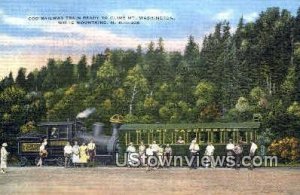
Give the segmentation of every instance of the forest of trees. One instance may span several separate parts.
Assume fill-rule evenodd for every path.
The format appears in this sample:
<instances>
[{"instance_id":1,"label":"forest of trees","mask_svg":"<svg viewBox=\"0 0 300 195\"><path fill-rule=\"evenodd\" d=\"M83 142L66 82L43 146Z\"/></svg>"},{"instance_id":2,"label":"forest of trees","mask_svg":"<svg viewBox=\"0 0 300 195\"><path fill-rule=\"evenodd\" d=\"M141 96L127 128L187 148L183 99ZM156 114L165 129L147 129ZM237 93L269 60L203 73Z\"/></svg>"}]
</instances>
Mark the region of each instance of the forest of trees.
<instances>
[{"instance_id":1,"label":"forest of trees","mask_svg":"<svg viewBox=\"0 0 300 195\"><path fill-rule=\"evenodd\" d=\"M276 136L291 135L299 136L300 121L300 7L295 17L289 11L274 7L260 13L256 21L247 23L241 18L234 34L230 33L230 24L226 21L217 23L213 32L205 37L202 46L196 43L193 36L189 37L184 52L167 52L164 47L163 37L155 43L151 41L146 49L139 46L134 50L107 49L102 53L93 56L90 65L85 55L76 63L70 57L64 60L56 59L49 59L47 65L38 70L27 72L25 68L20 68L15 79L11 73L0 82L0 132L11 131L18 132L27 132L35 128L35 124L43 120L49 120L60 121L69 119L74 120L77 114L87 108L96 108L96 112L86 119L87 123L94 121L108 122L110 116L117 113L123 115L128 123L189 123L198 122L227 121L234 122L238 121L261 120L263 128L269 128Z\"/></svg>"}]
</instances>

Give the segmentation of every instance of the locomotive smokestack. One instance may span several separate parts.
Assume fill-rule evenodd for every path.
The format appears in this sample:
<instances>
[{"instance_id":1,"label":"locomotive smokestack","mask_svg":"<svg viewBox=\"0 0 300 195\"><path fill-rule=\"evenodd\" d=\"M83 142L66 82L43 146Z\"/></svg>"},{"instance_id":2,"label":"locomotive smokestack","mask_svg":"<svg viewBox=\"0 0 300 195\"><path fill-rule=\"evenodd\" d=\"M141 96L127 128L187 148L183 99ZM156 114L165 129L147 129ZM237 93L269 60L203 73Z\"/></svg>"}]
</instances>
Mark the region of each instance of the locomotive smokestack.
<instances>
[{"instance_id":1,"label":"locomotive smokestack","mask_svg":"<svg viewBox=\"0 0 300 195\"><path fill-rule=\"evenodd\" d=\"M100 136L103 132L103 128L104 124L100 123L94 123L93 126L93 133L94 137L96 137Z\"/></svg>"},{"instance_id":2,"label":"locomotive smokestack","mask_svg":"<svg viewBox=\"0 0 300 195\"><path fill-rule=\"evenodd\" d=\"M91 114L97 110L94 108L88 108L82 112L81 112L76 116L77 120L79 118L86 118Z\"/></svg>"},{"instance_id":3,"label":"locomotive smokestack","mask_svg":"<svg viewBox=\"0 0 300 195\"><path fill-rule=\"evenodd\" d=\"M113 136L118 137L119 127L120 129L121 124L119 123L112 123L113 130L112 135Z\"/></svg>"}]
</instances>

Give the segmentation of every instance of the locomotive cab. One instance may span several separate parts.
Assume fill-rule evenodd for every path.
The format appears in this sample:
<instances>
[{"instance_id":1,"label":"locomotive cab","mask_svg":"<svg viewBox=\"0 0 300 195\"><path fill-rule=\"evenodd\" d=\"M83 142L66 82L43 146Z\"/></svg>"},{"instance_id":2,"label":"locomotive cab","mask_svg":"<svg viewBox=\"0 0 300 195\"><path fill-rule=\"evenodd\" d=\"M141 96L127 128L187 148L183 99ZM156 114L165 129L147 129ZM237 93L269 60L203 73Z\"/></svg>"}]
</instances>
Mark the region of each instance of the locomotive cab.
<instances>
[{"instance_id":1,"label":"locomotive cab","mask_svg":"<svg viewBox=\"0 0 300 195\"><path fill-rule=\"evenodd\" d=\"M83 124L79 121L72 122L66 121L68 122L45 122L38 124L38 131L35 133L25 134L18 138L18 152L20 159L20 165L24 166L28 164L36 164L39 158L39 147L41 144L42 140L46 138L48 143L47 147L48 155L45 161L46 164L55 163L60 166L63 166L64 158L63 149L67 142L73 141L76 136L82 134L85 130Z\"/></svg>"},{"instance_id":2,"label":"locomotive cab","mask_svg":"<svg viewBox=\"0 0 300 195\"><path fill-rule=\"evenodd\" d=\"M83 125L80 121L75 121L77 122L44 122L39 124L38 127L39 127L39 131L45 133L48 140L48 141L53 140L66 140L70 141L79 134L80 134L86 131L85 127Z\"/></svg>"}]
</instances>

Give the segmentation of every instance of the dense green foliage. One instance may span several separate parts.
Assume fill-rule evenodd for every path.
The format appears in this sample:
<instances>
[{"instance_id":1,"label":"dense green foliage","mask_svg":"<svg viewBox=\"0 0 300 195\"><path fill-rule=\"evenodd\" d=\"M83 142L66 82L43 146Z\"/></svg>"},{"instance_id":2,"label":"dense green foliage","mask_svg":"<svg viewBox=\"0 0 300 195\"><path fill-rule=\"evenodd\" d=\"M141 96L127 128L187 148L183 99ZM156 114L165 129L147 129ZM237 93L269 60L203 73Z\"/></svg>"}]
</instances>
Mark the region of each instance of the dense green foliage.
<instances>
[{"instance_id":1,"label":"dense green foliage","mask_svg":"<svg viewBox=\"0 0 300 195\"><path fill-rule=\"evenodd\" d=\"M260 14L255 22L245 23L242 17L234 34L230 32L230 24L226 21L216 24L214 32L205 37L202 46L196 43L193 36L189 37L184 53L176 52L167 52L164 47L164 40L160 38L157 44L150 42L147 49L138 46L136 50L107 49L102 53L93 56L90 64L84 54L77 64L69 57L63 61L58 59L49 59L47 65L40 69L27 74L25 68L20 68L15 80L11 74L3 79L0 84L1 118L0 132L13 130L27 132L26 126L31 128L33 124L42 120L59 120L74 119L79 112L89 107L96 107L96 111L85 122L100 121L105 122L109 121L109 117L116 113L121 114L125 117L128 123L186 123L218 121L248 121L254 118L263 122L263 127L271 128L272 132L277 136L288 134L299 136L300 120L299 108L300 94L300 9L295 17L291 15L289 11L276 8L270 8Z\"/></svg>"}]
</instances>

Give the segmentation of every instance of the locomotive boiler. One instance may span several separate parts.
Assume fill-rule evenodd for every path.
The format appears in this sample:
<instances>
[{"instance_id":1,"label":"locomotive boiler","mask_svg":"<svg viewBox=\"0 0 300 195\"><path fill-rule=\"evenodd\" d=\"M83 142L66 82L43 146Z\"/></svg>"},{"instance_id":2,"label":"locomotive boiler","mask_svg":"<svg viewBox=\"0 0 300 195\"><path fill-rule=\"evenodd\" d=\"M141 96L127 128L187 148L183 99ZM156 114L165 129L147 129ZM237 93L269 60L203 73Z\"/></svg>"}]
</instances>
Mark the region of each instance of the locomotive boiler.
<instances>
[{"instance_id":1,"label":"locomotive boiler","mask_svg":"<svg viewBox=\"0 0 300 195\"><path fill-rule=\"evenodd\" d=\"M82 142L89 143L91 139L95 142L96 146L96 161L101 163L102 164L112 164L114 161L115 154L119 151L118 143L119 129L121 125L120 123L112 123L112 130L111 135L105 135L104 132L104 125L101 123L93 123L92 133L84 132L83 132L77 136L77 140L82 143Z\"/></svg>"},{"instance_id":2,"label":"locomotive boiler","mask_svg":"<svg viewBox=\"0 0 300 195\"><path fill-rule=\"evenodd\" d=\"M80 144L84 142L89 143L91 139L95 142L96 146L96 164L113 164L115 161L115 155L118 150L118 145L119 129L122 123L122 116L118 115L114 115L110 120L111 124L111 135L106 135L104 132L104 123L94 123L92 127L92 131L88 132L82 122L78 120L73 121L57 122L43 122L38 125L38 129L36 132L32 133L25 134L17 138L18 146L18 153L20 160L20 165L25 166L31 164L33 165L36 164L39 158L39 148L43 140L47 138L47 147L48 155L45 159L45 164L55 164L59 166L63 166L64 162L64 154L63 148L69 141L72 145L76 140Z\"/></svg>"}]
</instances>

